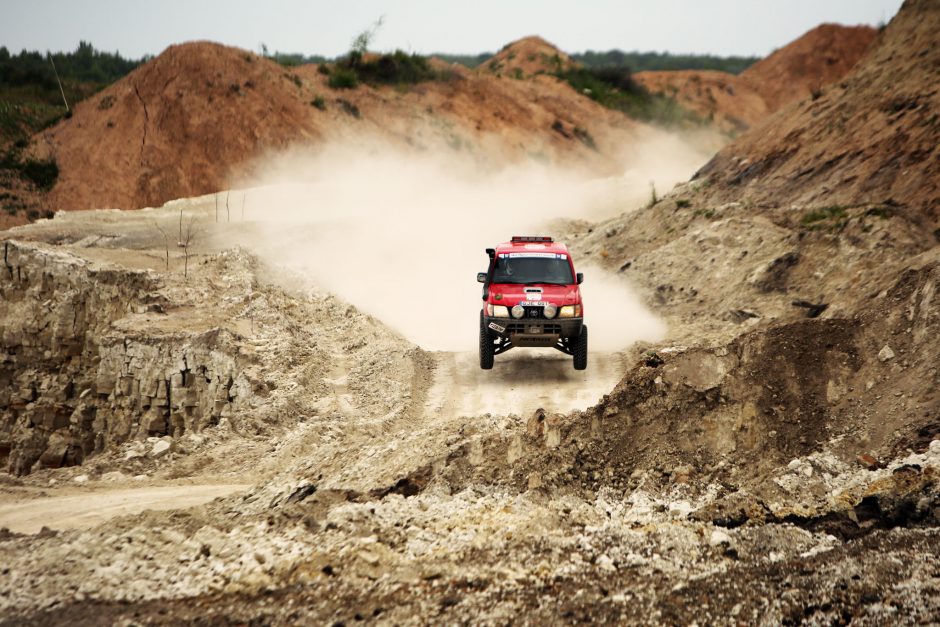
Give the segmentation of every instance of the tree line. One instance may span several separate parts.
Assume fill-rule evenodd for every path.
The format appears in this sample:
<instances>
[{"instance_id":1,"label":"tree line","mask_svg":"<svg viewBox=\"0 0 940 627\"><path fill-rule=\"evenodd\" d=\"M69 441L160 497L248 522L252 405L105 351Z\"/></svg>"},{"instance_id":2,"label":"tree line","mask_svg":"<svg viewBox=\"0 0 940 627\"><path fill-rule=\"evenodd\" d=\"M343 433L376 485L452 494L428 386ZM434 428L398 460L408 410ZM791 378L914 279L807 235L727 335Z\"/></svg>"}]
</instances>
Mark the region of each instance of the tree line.
<instances>
[{"instance_id":1,"label":"tree line","mask_svg":"<svg viewBox=\"0 0 940 627\"><path fill-rule=\"evenodd\" d=\"M69 81L74 82L104 84L112 83L130 72L145 60L124 59L120 54L96 50L90 42L81 41L76 49L71 52L44 53L24 50L17 54L13 54L4 46L0 47L0 88L11 88L27 86L35 86L52 90L57 89L55 70L63 82Z\"/></svg>"}]
</instances>

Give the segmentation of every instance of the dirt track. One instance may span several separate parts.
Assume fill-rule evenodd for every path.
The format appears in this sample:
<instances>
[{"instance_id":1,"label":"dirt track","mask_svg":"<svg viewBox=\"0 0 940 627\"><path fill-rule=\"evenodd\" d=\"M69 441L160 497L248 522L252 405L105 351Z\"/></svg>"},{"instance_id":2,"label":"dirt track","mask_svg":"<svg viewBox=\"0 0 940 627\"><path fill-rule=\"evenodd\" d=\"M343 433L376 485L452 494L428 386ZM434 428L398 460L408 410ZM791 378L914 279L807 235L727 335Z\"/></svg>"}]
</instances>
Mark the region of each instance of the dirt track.
<instances>
[{"instance_id":1,"label":"dirt track","mask_svg":"<svg viewBox=\"0 0 940 627\"><path fill-rule=\"evenodd\" d=\"M438 353L434 380L427 403L429 413L469 417L489 414L500 416L512 414L527 416L539 408L549 412L567 413L574 410L582 410L594 404L617 383L626 369L621 354L591 352L587 371L573 370L571 357L556 351L525 349L514 349L505 355L497 356L493 371L480 370L476 353Z\"/></svg>"},{"instance_id":2,"label":"dirt track","mask_svg":"<svg viewBox=\"0 0 940 627\"><path fill-rule=\"evenodd\" d=\"M156 511L191 507L247 489L248 485L186 485L182 486L147 487L137 488L120 487L89 490L54 490L55 497L44 492L22 491L0 494L0 527L5 527L15 533L34 534L44 527L58 531L93 527L114 517L138 513L148 509Z\"/></svg>"}]
</instances>

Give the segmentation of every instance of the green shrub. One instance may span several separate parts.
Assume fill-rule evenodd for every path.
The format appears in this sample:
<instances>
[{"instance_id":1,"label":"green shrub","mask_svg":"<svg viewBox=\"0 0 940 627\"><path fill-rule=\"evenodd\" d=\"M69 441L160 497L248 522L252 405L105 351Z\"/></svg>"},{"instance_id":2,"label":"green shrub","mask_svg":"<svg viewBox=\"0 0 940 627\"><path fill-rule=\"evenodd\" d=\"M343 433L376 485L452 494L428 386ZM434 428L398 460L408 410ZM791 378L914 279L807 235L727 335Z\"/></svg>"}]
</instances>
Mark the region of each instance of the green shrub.
<instances>
[{"instance_id":1,"label":"green shrub","mask_svg":"<svg viewBox=\"0 0 940 627\"><path fill-rule=\"evenodd\" d=\"M573 130L574 136L578 138L581 142L591 149L596 151L597 147L594 139L590 133L586 129L576 126Z\"/></svg>"},{"instance_id":2,"label":"green shrub","mask_svg":"<svg viewBox=\"0 0 940 627\"><path fill-rule=\"evenodd\" d=\"M707 218L705 219L710 219L714 217L715 213L714 209L695 209L693 216L697 217L701 216Z\"/></svg>"},{"instance_id":3,"label":"green shrub","mask_svg":"<svg viewBox=\"0 0 940 627\"><path fill-rule=\"evenodd\" d=\"M311 101L311 105L320 110L324 112L327 108L325 99L322 96L318 95Z\"/></svg>"},{"instance_id":4,"label":"green shrub","mask_svg":"<svg viewBox=\"0 0 940 627\"><path fill-rule=\"evenodd\" d=\"M401 50L397 50L393 53L382 55L373 60L358 63L355 68L361 81L368 84L383 84L387 85L406 84L413 84L436 79L437 76L425 57L415 54L408 54Z\"/></svg>"},{"instance_id":5,"label":"green shrub","mask_svg":"<svg viewBox=\"0 0 940 627\"><path fill-rule=\"evenodd\" d=\"M845 227L850 220L845 207L834 205L811 210L804 215L801 220L801 224L809 230L816 230L822 227L836 229L841 229Z\"/></svg>"},{"instance_id":6,"label":"green shrub","mask_svg":"<svg viewBox=\"0 0 940 627\"><path fill-rule=\"evenodd\" d=\"M704 123L697 116L679 106L673 98L658 94L652 94L633 80L629 70L621 67L604 67L600 68L576 68L554 74L568 83L576 90L608 108L618 110L633 118L667 127L698 125Z\"/></svg>"},{"instance_id":7,"label":"green shrub","mask_svg":"<svg viewBox=\"0 0 940 627\"><path fill-rule=\"evenodd\" d=\"M359 80L358 74L354 69L346 67L338 67L329 74L328 86L334 89L352 89L358 86Z\"/></svg>"},{"instance_id":8,"label":"green shrub","mask_svg":"<svg viewBox=\"0 0 940 627\"><path fill-rule=\"evenodd\" d=\"M425 57L415 54L409 54L397 49L394 53L380 55L375 59L364 61L364 55L356 51L351 52L346 58L338 62L329 74L329 87L336 89L354 89L360 82L371 85L406 85L419 83L425 81L441 79L443 77L433 70Z\"/></svg>"},{"instance_id":9,"label":"green shrub","mask_svg":"<svg viewBox=\"0 0 940 627\"><path fill-rule=\"evenodd\" d=\"M355 104L343 99L338 99L337 102L343 112L357 119L361 119L361 113L359 109Z\"/></svg>"},{"instance_id":10,"label":"green shrub","mask_svg":"<svg viewBox=\"0 0 940 627\"><path fill-rule=\"evenodd\" d=\"M890 207L884 206L880 206L869 208L865 213L865 217L878 217L882 219L888 219L894 215L894 211Z\"/></svg>"},{"instance_id":11,"label":"green shrub","mask_svg":"<svg viewBox=\"0 0 940 627\"><path fill-rule=\"evenodd\" d=\"M47 191L55 185L59 173L59 169L54 159L50 159L46 161L34 160L31 159L21 164L19 168L23 175L32 182L39 189L43 191Z\"/></svg>"}]
</instances>

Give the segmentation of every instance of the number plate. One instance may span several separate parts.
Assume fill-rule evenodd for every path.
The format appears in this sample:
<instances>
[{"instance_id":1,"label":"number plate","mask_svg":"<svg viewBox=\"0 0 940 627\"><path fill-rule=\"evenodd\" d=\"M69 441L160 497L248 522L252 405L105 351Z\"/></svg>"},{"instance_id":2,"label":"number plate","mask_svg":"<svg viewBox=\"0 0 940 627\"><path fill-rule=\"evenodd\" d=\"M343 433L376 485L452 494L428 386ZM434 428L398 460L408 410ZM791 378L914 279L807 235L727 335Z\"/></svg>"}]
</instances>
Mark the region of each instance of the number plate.
<instances>
[{"instance_id":1,"label":"number plate","mask_svg":"<svg viewBox=\"0 0 940 627\"><path fill-rule=\"evenodd\" d=\"M499 333L503 333L506 329L502 326L494 322L492 322L487 326L491 329Z\"/></svg>"}]
</instances>

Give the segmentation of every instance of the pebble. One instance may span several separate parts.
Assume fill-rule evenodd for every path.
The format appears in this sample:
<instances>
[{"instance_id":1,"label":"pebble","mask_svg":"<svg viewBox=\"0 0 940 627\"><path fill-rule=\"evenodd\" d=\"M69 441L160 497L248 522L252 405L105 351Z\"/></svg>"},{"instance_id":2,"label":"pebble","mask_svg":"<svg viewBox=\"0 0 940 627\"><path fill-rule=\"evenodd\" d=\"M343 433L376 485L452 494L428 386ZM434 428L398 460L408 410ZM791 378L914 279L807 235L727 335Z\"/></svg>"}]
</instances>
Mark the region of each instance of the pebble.
<instances>
[{"instance_id":1,"label":"pebble","mask_svg":"<svg viewBox=\"0 0 940 627\"><path fill-rule=\"evenodd\" d=\"M606 554L602 554L596 561L596 565L603 570L610 572L612 572L616 570L612 559Z\"/></svg>"},{"instance_id":2,"label":"pebble","mask_svg":"<svg viewBox=\"0 0 940 627\"><path fill-rule=\"evenodd\" d=\"M882 362L886 362L894 358L895 354L893 350L886 344L878 353L878 359Z\"/></svg>"},{"instance_id":3,"label":"pebble","mask_svg":"<svg viewBox=\"0 0 940 627\"><path fill-rule=\"evenodd\" d=\"M715 546L726 544L730 545L731 541L731 537L726 533L720 529L716 529L712 531L709 540L709 545L714 547Z\"/></svg>"}]
</instances>

